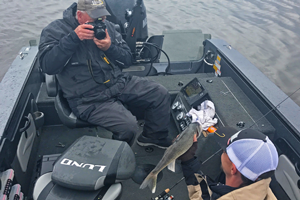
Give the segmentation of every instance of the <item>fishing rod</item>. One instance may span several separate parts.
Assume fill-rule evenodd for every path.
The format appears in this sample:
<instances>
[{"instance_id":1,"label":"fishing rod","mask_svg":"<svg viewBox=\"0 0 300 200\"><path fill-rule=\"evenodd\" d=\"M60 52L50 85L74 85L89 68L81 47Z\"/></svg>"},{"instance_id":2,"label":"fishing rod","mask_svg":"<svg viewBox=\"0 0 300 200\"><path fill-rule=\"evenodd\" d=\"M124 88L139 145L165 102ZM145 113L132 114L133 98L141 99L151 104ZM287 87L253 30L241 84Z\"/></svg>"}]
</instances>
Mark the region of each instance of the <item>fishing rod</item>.
<instances>
[{"instance_id":1,"label":"fishing rod","mask_svg":"<svg viewBox=\"0 0 300 200\"><path fill-rule=\"evenodd\" d=\"M288 96L275 106L271 109L265 114L261 117L255 121L254 122L249 128L250 128L256 124L256 123L267 115L271 112L275 110L280 107L280 105L288 99L298 91L300 90L300 87L297 89L292 93Z\"/></svg>"},{"instance_id":2,"label":"fishing rod","mask_svg":"<svg viewBox=\"0 0 300 200\"><path fill-rule=\"evenodd\" d=\"M169 194L170 190L174 188L177 185L183 180L186 178L184 177L183 177L178 181L171 187L166 189L160 194L156 197L155 198L151 198L151 200L170 200L174 199L174 196Z\"/></svg>"}]
</instances>

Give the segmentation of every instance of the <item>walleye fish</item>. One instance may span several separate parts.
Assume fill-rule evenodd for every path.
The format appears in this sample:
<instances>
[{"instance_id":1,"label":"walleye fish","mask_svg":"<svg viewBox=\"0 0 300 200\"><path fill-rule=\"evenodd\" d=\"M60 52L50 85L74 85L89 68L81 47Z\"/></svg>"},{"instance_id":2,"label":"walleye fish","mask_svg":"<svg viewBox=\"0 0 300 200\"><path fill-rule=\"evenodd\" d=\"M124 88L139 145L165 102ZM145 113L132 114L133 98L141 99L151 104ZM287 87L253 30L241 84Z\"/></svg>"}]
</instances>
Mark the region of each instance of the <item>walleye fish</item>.
<instances>
[{"instance_id":1,"label":"walleye fish","mask_svg":"<svg viewBox=\"0 0 300 200\"><path fill-rule=\"evenodd\" d=\"M182 132L179 135L175 140L172 145L167 148L162 158L156 166L148 175L144 180L140 187L140 189L144 189L148 186L152 192L153 193L155 193L156 188L157 176L160 171L170 164L173 166L173 170L171 171L175 171L175 160L180 156L186 152L193 144L194 135L196 134L197 139L199 137L202 131L202 127L196 122L197 123L192 123Z\"/></svg>"}]
</instances>

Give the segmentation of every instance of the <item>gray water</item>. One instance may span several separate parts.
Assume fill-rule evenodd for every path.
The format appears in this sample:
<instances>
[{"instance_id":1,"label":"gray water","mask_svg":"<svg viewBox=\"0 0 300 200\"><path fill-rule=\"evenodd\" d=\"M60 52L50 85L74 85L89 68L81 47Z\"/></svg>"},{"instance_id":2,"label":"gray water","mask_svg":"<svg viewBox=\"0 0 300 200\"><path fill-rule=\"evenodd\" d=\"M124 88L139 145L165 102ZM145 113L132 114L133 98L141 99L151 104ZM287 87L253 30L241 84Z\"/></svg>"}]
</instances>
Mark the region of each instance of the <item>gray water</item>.
<instances>
[{"instance_id":1,"label":"gray water","mask_svg":"<svg viewBox=\"0 0 300 200\"><path fill-rule=\"evenodd\" d=\"M236 49L254 64L272 81L288 95L294 92L300 85L300 71L299 67L300 59L300 4L299 0L213 0L188 0L184 1L174 0L143 0L147 9L149 35L161 34L162 30L173 29L185 29L200 28L205 33L211 33L213 38L220 38L228 42L232 47ZM0 81L12 62L16 57L21 48L28 45L28 41L32 39L39 41L39 35L42 29L53 20L62 17L62 11L75 1L73 0L42 0L38 1L34 0L0 0L0 61L1 65L0 72ZM300 106L300 91L290 97Z\"/></svg>"}]
</instances>

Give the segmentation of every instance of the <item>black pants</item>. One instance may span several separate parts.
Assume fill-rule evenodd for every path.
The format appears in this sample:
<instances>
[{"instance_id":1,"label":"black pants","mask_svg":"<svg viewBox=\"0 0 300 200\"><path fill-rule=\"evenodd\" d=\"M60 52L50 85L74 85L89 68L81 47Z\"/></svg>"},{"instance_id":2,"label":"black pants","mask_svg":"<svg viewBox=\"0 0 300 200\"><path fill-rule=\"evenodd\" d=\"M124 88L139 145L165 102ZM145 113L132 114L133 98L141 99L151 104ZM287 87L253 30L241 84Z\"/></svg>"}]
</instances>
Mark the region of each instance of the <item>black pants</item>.
<instances>
[{"instance_id":1,"label":"black pants","mask_svg":"<svg viewBox=\"0 0 300 200\"><path fill-rule=\"evenodd\" d=\"M87 116L85 120L92 124L95 124L105 128L113 133L113 138L119 140L130 142L138 132L138 126L136 118L133 114L143 115L145 122L143 133L144 136L155 139L162 139L168 137L168 127L170 120L170 96L166 88L159 84L146 78L133 76L131 80L126 85L118 95L110 98L103 102L95 102L88 104L79 105L77 108L79 112ZM124 103L128 107L124 108Z\"/></svg>"}]
</instances>

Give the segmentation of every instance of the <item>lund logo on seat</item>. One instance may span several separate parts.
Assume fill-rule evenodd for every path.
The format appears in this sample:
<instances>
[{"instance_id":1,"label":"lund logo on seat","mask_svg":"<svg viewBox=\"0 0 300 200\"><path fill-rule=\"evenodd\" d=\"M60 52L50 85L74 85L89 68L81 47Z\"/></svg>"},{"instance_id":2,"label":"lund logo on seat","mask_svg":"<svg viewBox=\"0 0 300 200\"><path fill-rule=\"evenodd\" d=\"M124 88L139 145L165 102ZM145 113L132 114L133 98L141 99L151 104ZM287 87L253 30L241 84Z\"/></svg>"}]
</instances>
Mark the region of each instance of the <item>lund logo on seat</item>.
<instances>
[{"instance_id":1,"label":"lund logo on seat","mask_svg":"<svg viewBox=\"0 0 300 200\"><path fill-rule=\"evenodd\" d=\"M64 165L73 166L77 167L82 168L88 167L88 169L93 170L97 168L99 168L98 172L99 170L99 172L103 172L106 166L100 165L89 164L85 163L81 163L79 164L78 162L65 158L61 161L62 162L60 164Z\"/></svg>"}]
</instances>

